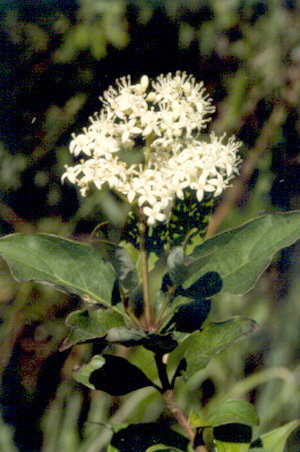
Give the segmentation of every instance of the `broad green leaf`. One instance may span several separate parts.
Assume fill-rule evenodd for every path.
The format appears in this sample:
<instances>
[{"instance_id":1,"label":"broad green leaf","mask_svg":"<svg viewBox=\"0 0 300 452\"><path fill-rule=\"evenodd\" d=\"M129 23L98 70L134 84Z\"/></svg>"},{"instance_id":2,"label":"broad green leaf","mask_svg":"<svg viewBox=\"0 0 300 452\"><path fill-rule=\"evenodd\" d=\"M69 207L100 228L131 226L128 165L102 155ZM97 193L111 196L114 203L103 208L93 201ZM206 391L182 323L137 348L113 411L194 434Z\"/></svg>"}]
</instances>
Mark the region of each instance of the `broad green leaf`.
<instances>
[{"instance_id":1,"label":"broad green leaf","mask_svg":"<svg viewBox=\"0 0 300 452\"><path fill-rule=\"evenodd\" d=\"M85 309L73 312L69 315L66 322L68 326L72 327L71 332L65 341L61 349L64 350L77 343L82 343L94 339L103 337L111 328L120 327L124 326L124 319L122 315L110 309Z\"/></svg>"},{"instance_id":2,"label":"broad green leaf","mask_svg":"<svg viewBox=\"0 0 300 452\"><path fill-rule=\"evenodd\" d=\"M91 389L96 389L95 387L89 380L91 373L96 370L101 368L105 363L105 359L100 355L94 355L89 363L82 366L77 370L73 374L75 379L79 382L83 384Z\"/></svg>"},{"instance_id":3,"label":"broad green leaf","mask_svg":"<svg viewBox=\"0 0 300 452\"><path fill-rule=\"evenodd\" d=\"M214 439L214 443L216 447L216 452L244 452L249 450L249 444L247 443L232 443L215 440Z\"/></svg>"},{"instance_id":4,"label":"broad green leaf","mask_svg":"<svg viewBox=\"0 0 300 452\"><path fill-rule=\"evenodd\" d=\"M244 317L234 317L223 322L208 324L203 330L194 332L187 337L169 356L168 364L171 368L185 358L187 365L186 370L182 370L182 375L187 379L199 371L205 368L208 363L213 356L227 348L243 336L249 333L255 329L257 325L254 320Z\"/></svg>"},{"instance_id":5,"label":"broad green leaf","mask_svg":"<svg viewBox=\"0 0 300 452\"><path fill-rule=\"evenodd\" d=\"M240 227L220 234L206 241L195 249L193 253L189 256L196 260L188 267L189 275L183 284L185 288L189 286L205 273L209 271L216 271L221 277L223 282L222 293L243 294L252 288L260 275L268 265L275 252L294 243L300 236L300 212L293 212L291 213L270 215L253 220Z\"/></svg>"},{"instance_id":6,"label":"broad green leaf","mask_svg":"<svg viewBox=\"0 0 300 452\"><path fill-rule=\"evenodd\" d=\"M290 422L282 426L263 435L259 438L261 441L263 448L271 452L283 452L285 447L286 442L289 436L296 428L300 426L300 420L299 419ZM256 440L254 443L258 442ZM252 452L252 449L249 450Z\"/></svg>"},{"instance_id":7,"label":"broad green leaf","mask_svg":"<svg viewBox=\"0 0 300 452\"><path fill-rule=\"evenodd\" d=\"M192 302L182 304L176 309L174 314L171 318L167 325L165 326L163 331L176 331L186 333L191 333L196 330L200 330L202 325L208 317L211 307L211 301L204 299L197 300L193 300Z\"/></svg>"},{"instance_id":8,"label":"broad green leaf","mask_svg":"<svg viewBox=\"0 0 300 452\"><path fill-rule=\"evenodd\" d=\"M52 235L46 234L27 235L25 234L11 234L0 239L0 251L5 259L8 263L15 278L19 281L36 281L45 284L53 285L59 290L72 293L110 307L112 290L115 278L114 272L110 264L104 260L96 250L85 244L75 242Z\"/></svg>"},{"instance_id":9,"label":"broad green leaf","mask_svg":"<svg viewBox=\"0 0 300 452\"><path fill-rule=\"evenodd\" d=\"M141 388L152 386L158 388L147 377L140 368L130 363L126 359L113 355L104 354L101 356L105 359L105 363L98 369L93 370L90 374L89 381L94 387L96 389L106 392L111 395L124 395Z\"/></svg>"},{"instance_id":10,"label":"broad green leaf","mask_svg":"<svg viewBox=\"0 0 300 452\"><path fill-rule=\"evenodd\" d=\"M123 395L138 389L149 386L155 386L138 367L128 362L126 359L112 355L102 354L104 355L94 355L90 362L80 367L74 374L75 379L90 388L104 391L111 395Z\"/></svg>"},{"instance_id":11,"label":"broad green leaf","mask_svg":"<svg viewBox=\"0 0 300 452\"><path fill-rule=\"evenodd\" d=\"M190 298L195 298L195 299L212 297L221 291L222 285L222 280L220 276L217 272L212 271L208 272L201 277L194 283L183 292L184 296Z\"/></svg>"},{"instance_id":12,"label":"broad green leaf","mask_svg":"<svg viewBox=\"0 0 300 452\"><path fill-rule=\"evenodd\" d=\"M217 405L217 406L210 415L207 420L209 424L214 427L231 423L235 423L244 424L250 426L259 425L259 418L253 406L249 403L245 401L241 400L229 400L224 402Z\"/></svg>"},{"instance_id":13,"label":"broad green leaf","mask_svg":"<svg viewBox=\"0 0 300 452\"><path fill-rule=\"evenodd\" d=\"M152 446L163 444L164 446L168 446L171 450L175 448L175 450L186 451L189 443L189 440L182 435L174 431L168 427L161 424L152 422L153 423L147 423L133 424L122 430L114 434L110 443L121 452L134 452L145 451Z\"/></svg>"},{"instance_id":14,"label":"broad green leaf","mask_svg":"<svg viewBox=\"0 0 300 452\"><path fill-rule=\"evenodd\" d=\"M244 424L238 423L230 423L225 425L219 425L213 429L214 442L217 447L217 450L223 452L243 452L249 449L252 437L252 427Z\"/></svg>"}]
</instances>

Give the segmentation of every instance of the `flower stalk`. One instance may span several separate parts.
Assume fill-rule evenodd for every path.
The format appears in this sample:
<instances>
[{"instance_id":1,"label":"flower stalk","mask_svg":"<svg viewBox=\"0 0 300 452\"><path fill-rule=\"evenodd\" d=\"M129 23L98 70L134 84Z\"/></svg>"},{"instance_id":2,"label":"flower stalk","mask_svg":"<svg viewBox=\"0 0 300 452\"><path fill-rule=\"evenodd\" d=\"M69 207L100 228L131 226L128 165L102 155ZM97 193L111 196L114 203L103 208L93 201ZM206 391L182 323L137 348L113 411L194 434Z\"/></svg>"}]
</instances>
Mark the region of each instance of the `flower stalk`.
<instances>
[{"instance_id":1,"label":"flower stalk","mask_svg":"<svg viewBox=\"0 0 300 452\"><path fill-rule=\"evenodd\" d=\"M140 244L140 250L142 270L143 296L144 306L145 326L148 331L151 329L152 323L151 304L149 286L148 258L146 246L146 234L147 228L144 215L143 214L140 223L139 221Z\"/></svg>"}]
</instances>

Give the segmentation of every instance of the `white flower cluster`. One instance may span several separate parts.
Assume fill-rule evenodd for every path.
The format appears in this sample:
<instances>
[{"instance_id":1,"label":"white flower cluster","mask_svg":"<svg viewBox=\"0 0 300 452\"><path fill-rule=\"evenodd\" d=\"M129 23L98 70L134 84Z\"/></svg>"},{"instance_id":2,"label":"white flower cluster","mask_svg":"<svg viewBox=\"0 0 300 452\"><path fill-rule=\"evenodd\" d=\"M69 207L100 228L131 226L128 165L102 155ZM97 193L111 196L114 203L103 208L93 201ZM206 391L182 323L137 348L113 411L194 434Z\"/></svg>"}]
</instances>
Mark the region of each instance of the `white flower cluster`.
<instances>
[{"instance_id":1,"label":"white flower cluster","mask_svg":"<svg viewBox=\"0 0 300 452\"><path fill-rule=\"evenodd\" d=\"M175 198L184 199L184 190L188 187L194 191L200 203L207 193L216 197L222 193L236 173L240 160L236 153L241 144L232 137L224 144L224 136L219 138L211 134L209 143L200 140L201 133L210 119L209 115L215 110L206 94L202 83L196 83L194 76L189 76L183 71L175 74L161 75L151 84L147 76L143 76L138 84L132 84L129 76L116 80L116 87L110 87L100 99L103 105L102 111L91 118L91 124L82 134L73 137L69 151L75 155L84 154L88 157L72 167L66 167L62 180L68 179L72 183L79 185L82 195L86 195L89 184L93 183L99 190L105 185L126 198L131 205L135 204L144 210L149 225L166 221ZM128 153L139 146L143 155L142 163L129 165L120 159L120 152Z\"/></svg>"}]
</instances>

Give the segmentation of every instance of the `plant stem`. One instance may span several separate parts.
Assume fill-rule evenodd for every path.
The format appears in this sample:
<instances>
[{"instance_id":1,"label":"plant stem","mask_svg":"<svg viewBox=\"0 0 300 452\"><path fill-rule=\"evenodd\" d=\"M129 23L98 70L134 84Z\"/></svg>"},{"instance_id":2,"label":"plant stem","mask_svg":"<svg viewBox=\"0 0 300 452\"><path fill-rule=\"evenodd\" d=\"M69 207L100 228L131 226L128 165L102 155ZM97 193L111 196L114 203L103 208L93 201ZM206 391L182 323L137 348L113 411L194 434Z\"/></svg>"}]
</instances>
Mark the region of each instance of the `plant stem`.
<instances>
[{"instance_id":1,"label":"plant stem","mask_svg":"<svg viewBox=\"0 0 300 452\"><path fill-rule=\"evenodd\" d=\"M171 412L174 417L183 428L187 434L193 446L196 435L194 429L190 426L188 421L184 414L178 405L175 399L174 395L174 391L172 388L172 383L170 384L167 373L166 365L163 361L163 354L156 354L155 357L157 367L160 380L162 384L162 391L161 391L167 407ZM195 447L195 451L200 452L207 452L206 447L202 444Z\"/></svg>"},{"instance_id":2,"label":"plant stem","mask_svg":"<svg viewBox=\"0 0 300 452\"><path fill-rule=\"evenodd\" d=\"M163 395L166 405L171 412L175 418L183 428L187 434L192 443L193 442L195 437L195 433L194 431L190 426L187 419L175 400L174 393L173 389L167 389L169 390L165 391Z\"/></svg>"},{"instance_id":3,"label":"plant stem","mask_svg":"<svg viewBox=\"0 0 300 452\"><path fill-rule=\"evenodd\" d=\"M167 307L169 306L175 292L175 288L170 289L167 294L164 302L155 320L155 324L158 329L164 321L161 321Z\"/></svg>"},{"instance_id":4,"label":"plant stem","mask_svg":"<svg viewBox=\"0 0 300 452\"><path fill-rule=\"evenodd\" d=\"M139 224L140 240L140 250L142 267L143 287L143 299L144 303L145 321L146 329L149 330L152 324L151 309L149 286L148 259L145 241L146 231L146 224L144 214Z\"/></svg>"},{"instance_id":5,"label":"plant stem","mask_svg":"<svg viewBox=\"0 0 300 452\"><path fill-rule=\"evenodd\" d=\"M173 415L174 417L183 428L187 434L190 439L192 446L195 438L195 432L189 424L187 419L175 400L174 393L173 389L169 389L163 393L163 395L166 405ZM205 445L200 445L195 447L195 452L207 452Z\"/></svg>"},{"instance_id":6,"label":"plant stem","mask_svg":"<svg viewBox=\"0 0 300 452\"><path fill-rule=\"evenodd\" d=\"M178 406L174 396L174 391L171 387L168 377L166 369L166 365L163 361L163 355L157 353L155 356L159 377L161 381L162 385L163 392L162 394L165 401L166 405L176 419L184 429L188 435L188 436L193 443L195 436L194 430L190 426L184 414Z\"/></svg>"}]
</instances>

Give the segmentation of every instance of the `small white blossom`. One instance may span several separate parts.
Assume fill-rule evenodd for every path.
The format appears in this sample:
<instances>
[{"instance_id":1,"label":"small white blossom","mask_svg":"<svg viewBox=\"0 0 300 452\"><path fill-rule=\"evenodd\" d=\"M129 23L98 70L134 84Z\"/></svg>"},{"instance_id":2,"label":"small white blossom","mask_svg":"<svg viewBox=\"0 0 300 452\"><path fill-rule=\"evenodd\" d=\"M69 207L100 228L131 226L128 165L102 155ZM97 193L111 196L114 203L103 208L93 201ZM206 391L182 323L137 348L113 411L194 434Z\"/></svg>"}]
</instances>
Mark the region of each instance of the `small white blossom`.
<instances>
[{"instance_id":1,"label":"small white blossom","mask_svg":"<svg viewBox=\"0 0 300 452\"><path fill-rule=\"evenodd\" d=\"M226 179L224 179L220 173L217 173L217 177L213 179L210 180L210 184L215 187L214 192L214 197L216 197L220 195L226 187L227 186L227 182Z\"/></svg>"},{"instance_id":2,"label":"small white blossom","mask_svg":"<svg viewBox=\"0 0 300 452\"><path fill-rule=\"evenodd\" d=\"M77 176L81 173L82 169L82 167L80 164L73 167L68 167L67 165L65 166L66 170L62 177L62 181L63 183L66 178L73 184L79 183L78 182L78 178Z\"/></svg>"},{"instance_id":3,"label":"small white blossom","mask_svg":"<svg viewBox=\"0 0 300 452\"><path fill-rule=\"evenodd\" d=\"M203 172L197 181L193 181L190 186L192 189L196 191L196 196L198 201L201 202L204 198L205 194L208 193L214 192L215 189L208 177L208 173L207 172Z\"/></svg>"},{"instance_id":4,"label":"small white blossom","mask_svg":"<svg viewBox=\"0 0 300 452\"><path fill-rule=\"evenodd\" d=\"M215 109L206 93L202 82L198 83L193 76L178 71L175 75L170 74L158 76L152 83L145 74L138 83L133 84L129 76L120 78L115 85L108 88L101 98L103 108L90 119L91 125L77 136L73 135L69 150L76 157L82 154L86 157L73 167L66 166L66 170L62 177L62 181L68 179L71 183L79 186L81 194L86 197L89 186L93 183L100 191L105 185L127 199L129 204L135 204L142 209L150 226L167 221L176 198L184 199L186 189L193 190L198 201L202 202L207 196L214 197L219 196L238 172L238 167L241 160L237 153L241 144L233 136L225 143L225 135L218 137L212 132L209 142L201 140L201 134ZM137 142L144 157L143 163L127 165L120 158L120 151L130 153L133 149Z\"/></svg>"},{"instance_id":5,"label":"small white blossom","mask_svg":"<svg viewBox=\"0 0 300 452\"><path fill-rule=\"evenodd\" d=\"M147 216L147 222L149 226L153 225L158 222L162 222L166 220L166 218L165 214L161 212L162 208L162 203L158 202L152 207L145 206L143 209L144 214Z\"/></svg>"},{"instance_id":6,"label":"small white blossom","mask_svg":"<svg viewBox=\"0 0 300 452\"><path fill-rule=\"evenodd\" d=\"M148 136L152 133L159 137L163 134L162 133L160 127L161 117L154 111L154 107L152 109L145 112L141 117L141 127L143 128L142 133L143 136Z\"/></svg>"},{"instance_id":7,"label":"small white blossom","mask_svg":"<svg viewBox=\"0 0 300 452\"><path fill-rule=\"evenodd\" d=\"M73 139L70 144L70 152L77 156L82 152L88 156L92 156L92 150L94 146L95 135L92 131L88 131L84 129L85 134L81 134L76 137L73 137Z\"/></svg>"},{"instance_id":8,"label":"small white blossom","mask_svg":"<svg viewBox=\"0 0 300 452\"><path fill-rule=\"evenodd\" d=\"M137 119L133 118L128 121L125 120L125 121L119 124L118 125L118 132L121 136L121 141L123 144L127 142L131 136L139 135L137 134L142 133L142 129L136 126L136 120Z\"/></svg>"}]
</instances>

